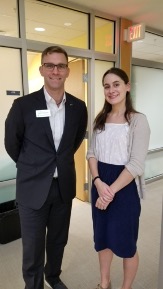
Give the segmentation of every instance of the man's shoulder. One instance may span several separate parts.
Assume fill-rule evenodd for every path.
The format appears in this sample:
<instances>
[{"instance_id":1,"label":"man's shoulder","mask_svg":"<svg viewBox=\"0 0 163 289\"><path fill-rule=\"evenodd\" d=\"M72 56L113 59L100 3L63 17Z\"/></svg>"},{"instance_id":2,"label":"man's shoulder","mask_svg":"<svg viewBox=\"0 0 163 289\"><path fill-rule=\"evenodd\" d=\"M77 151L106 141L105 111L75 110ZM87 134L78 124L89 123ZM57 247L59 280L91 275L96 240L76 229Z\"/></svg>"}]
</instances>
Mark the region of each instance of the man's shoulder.
<instances>
[{"instance_id":1,"label":"man's shoulder","mask_svg":"<svg viewBox=\"0 0 163 289\"><path fill-rule=\"evenodd\" d=\"M15 99L16 102L20 102L22 103L27 101L28 102L32 100L33 99L35 98L33 97L41 97L43 94L43 89L41 88L40 90L32 92L33 93L26 94L22 96L17 98L18 99Z\"/></svg>"},{"instance_id":2,"label":"man's shoulder","mask_svg":"<svg viewBox=\"0 0 163 289\"><path fill-rule=\"evenodd\" d=\"M80 105L83 104L81 105L85 105L85 102L77 97L67 92L66 93L66 99L69 101L71 101Z\"/></svg>"}]
</instances>

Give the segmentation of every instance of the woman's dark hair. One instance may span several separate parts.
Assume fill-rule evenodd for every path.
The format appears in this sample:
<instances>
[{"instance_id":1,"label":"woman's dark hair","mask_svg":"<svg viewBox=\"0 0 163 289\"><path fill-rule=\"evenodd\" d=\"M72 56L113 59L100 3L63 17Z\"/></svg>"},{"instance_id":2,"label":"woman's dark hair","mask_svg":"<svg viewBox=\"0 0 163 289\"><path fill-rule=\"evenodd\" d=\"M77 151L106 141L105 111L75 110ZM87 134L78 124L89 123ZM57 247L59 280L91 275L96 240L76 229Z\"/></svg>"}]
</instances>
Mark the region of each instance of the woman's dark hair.
<instances>
[{"instance_id":1,"label":"woman's dark hair","mask_svg":"<svg viewBox=\"0 0 163 289\"><path fill-rule=\"evenodd\" d=\"M101 111L99 112L94 121L94 130L98 129L103 131L107 116L107 115L112 109L112 105L110 104L105 100L104 105ZM114 74L121 78L124 82L126 84L130 83L129 82L129 79L125 71L119 68L112 67L111 69L107 70L104 74L102 78L102 84L104 87L104 80L106 75L110 74ZM124 116L128 123L130 123L130 114L133 113L137 112L133 107L130 92L127 92L126 95L126 110Z\"/></svg>"}]
</instances>

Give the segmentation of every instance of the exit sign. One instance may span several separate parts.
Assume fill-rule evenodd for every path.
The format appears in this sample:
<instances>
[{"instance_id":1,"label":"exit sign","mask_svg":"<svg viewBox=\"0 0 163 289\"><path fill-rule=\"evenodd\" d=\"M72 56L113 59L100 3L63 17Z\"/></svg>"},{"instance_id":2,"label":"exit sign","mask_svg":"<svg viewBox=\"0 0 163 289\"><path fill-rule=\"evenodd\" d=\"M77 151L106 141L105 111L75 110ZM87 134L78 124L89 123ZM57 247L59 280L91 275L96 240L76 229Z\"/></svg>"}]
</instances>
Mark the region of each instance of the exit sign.
<instances>
[{"instance_id":1,"label":"exit sign","mask_svg":"<svg viewBox=\"0 0 163 289\"><path fill-rule=\"evenodd\" d=\"M139 24L128 27L128 29L125 29L124 34L124 40L128 42L131 42L143 39L145 38L145 24L141 23L142 24Z\"/></svg>"}]
</instances>

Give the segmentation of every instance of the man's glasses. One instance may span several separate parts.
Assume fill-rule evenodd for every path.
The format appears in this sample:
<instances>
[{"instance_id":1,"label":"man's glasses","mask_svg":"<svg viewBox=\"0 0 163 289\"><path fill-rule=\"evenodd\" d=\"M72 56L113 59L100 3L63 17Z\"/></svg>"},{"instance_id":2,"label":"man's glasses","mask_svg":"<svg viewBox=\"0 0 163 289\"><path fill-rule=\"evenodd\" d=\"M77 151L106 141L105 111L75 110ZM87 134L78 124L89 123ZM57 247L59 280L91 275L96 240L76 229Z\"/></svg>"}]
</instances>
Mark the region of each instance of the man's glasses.
<instances>
[{"instance_id":1,"label":"man's glasses","mask_svg":"<svg viewBox=\"0 0 163 289\"><path fill-rule=\"evenodd\" d=\"M49 63L43 63L42 66L43 66L49 71L53 71L55 67L56 67L58 71L63 71L69 66L67 64L61 63L57 64Z\"/></svg>"}]
</instances>

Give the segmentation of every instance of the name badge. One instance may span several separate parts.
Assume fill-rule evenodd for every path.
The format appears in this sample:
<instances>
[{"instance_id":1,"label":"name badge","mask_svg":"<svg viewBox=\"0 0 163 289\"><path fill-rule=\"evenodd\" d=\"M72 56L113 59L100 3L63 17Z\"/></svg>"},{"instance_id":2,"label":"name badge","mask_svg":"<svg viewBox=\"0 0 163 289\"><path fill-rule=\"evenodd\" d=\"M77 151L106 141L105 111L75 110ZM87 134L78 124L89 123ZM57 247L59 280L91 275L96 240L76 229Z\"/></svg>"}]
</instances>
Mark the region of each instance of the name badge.
<instances>
[{"instance_id":1,"label":"name badge","mask_svg":"<svg viewBox=\"0 0 163 289\"><path fill-rule=\"evenodd\" d=\"M51 115L50 110L48 109L44 109L46 110L36 110L36 117L50 117Z\"/></svg>"}]
</instances>

